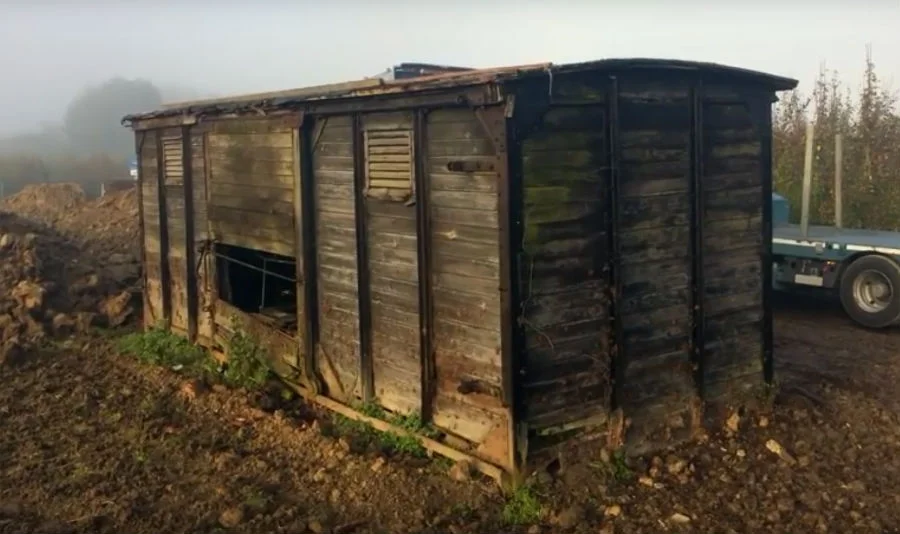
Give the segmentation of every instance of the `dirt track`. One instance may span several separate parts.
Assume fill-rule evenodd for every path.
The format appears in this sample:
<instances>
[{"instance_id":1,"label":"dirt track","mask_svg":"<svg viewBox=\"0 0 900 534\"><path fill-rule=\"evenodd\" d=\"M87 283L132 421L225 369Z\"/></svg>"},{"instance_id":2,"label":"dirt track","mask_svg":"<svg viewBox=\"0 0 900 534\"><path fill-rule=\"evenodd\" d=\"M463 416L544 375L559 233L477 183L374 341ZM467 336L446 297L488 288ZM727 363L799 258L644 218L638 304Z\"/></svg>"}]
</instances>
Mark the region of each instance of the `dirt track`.
<instances>
[{"instance_id":1,"label":"dirt track","mask_svg":"<svg viewBox=\"0 0 900 534\"><path fill-rule=\"evenodd\" d=\"M643 533L672 532L877 533L900 532L900 332L866 332L851 324L834 304L782 298L776 313L776 351L779 387L773 416L748 422L750 428L736 437L720 436L653 458L620 461L595 451L595 459L537 479L530 489L505 499L487 482L450 480L444 462L387 455L377 446L364 447L335 435L325 419L296 402L269 395L251 395L223 388L191 389L185 377L171 371L148 367L118 353L111 338L83 335L33 351L18 365L0 365L0 533L133 533L230 532L435 533L526 532ZM509 521L526 518L540 512L538 521L516 526Z\"/></svg>"}]
</instances>

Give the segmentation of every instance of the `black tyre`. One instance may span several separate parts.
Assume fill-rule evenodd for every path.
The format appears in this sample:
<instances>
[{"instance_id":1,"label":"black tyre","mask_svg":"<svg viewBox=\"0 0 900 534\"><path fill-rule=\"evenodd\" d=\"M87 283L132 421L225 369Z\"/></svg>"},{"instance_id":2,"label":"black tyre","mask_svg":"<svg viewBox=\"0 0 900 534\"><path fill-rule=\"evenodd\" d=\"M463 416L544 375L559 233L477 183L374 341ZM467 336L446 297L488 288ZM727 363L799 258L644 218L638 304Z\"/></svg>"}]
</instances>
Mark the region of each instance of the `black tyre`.
<instances>
[{"instance_id":1,"label":"black tyre","mask_svg":"<svg viewBox=\"0 0 900 534\"><path fill-rule=\"evenodd\" d=\"M860 325L870 328L883 328L900 321L900 266L892 259L878 255L868 255L856 259L845 270L840 279L840 296L843 307L848 315Z\"/></svg>"}]
</instances>

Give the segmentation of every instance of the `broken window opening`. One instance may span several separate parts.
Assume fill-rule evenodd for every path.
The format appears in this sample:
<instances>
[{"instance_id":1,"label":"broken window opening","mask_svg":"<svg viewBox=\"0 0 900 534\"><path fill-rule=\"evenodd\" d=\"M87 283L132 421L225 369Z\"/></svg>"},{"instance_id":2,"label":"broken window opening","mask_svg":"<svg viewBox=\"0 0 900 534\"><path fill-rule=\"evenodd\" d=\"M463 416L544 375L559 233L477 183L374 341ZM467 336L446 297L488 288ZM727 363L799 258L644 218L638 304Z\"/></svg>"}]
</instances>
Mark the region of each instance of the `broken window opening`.
<instances>
[{"instance_id":1,"label":"broken window opening","mask_svg":"<svg viewBox=\"0 0 900 534\"><path fill-rule=\"evenodd\" d=\"M297 332L296 262L293 258L263 251L220 243L215 243L217 282L219 298L240 309L255 316L274 327L290 333Z\"/></svg>"}]
</instances>

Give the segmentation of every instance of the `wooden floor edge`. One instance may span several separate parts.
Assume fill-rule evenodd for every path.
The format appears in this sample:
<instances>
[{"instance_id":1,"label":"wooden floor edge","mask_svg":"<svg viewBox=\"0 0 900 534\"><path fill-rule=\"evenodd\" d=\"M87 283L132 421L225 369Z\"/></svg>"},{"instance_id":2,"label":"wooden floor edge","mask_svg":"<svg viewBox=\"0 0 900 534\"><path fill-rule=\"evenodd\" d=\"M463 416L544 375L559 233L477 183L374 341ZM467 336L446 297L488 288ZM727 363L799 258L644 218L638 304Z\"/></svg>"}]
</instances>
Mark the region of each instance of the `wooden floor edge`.
<instances>
[{"instance_id":1,"label":"wooden floor edge","mask_svg":"<svg viewBox=\"0 0 900 534\"><path fill-rule=\"evenodd\" d=\"M510 474L503 469L486 461L443 444L417 433L413 433L382 420L365 415L342 403L322 395L314 395L304 386L288 381L284 382L309 402L313 402L331 411L357 421L363 422L382 432L390 432L401 436L417 438L426 449L457 462L464 461L483 474L491 478L501 487L505 487L510 479Z\"/></svg>"}]
</instances>

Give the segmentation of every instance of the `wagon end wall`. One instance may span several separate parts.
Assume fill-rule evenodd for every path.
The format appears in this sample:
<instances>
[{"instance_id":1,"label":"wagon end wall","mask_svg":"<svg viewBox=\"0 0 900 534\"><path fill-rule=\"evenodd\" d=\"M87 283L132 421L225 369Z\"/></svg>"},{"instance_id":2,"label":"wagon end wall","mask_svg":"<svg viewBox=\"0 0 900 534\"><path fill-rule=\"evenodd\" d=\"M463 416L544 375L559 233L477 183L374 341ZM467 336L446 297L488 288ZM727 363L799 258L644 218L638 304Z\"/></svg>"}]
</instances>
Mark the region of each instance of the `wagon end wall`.
<instances>
[{"instance_id":1,"label":"wagon end wall","mask_svg":"<svg viewBox=\"0 0 900 534\"><path fill-rule=\"evenodd\" d=\"M769 162L765 161L771 91L696 75L647 73L616 73L604 75L560 76L548 84L518 84L516 118L521 164L521 246L517 267L519 291L518 321L521 351L522 424L527 428L529 458L537 462L573 437L603 436L612 445L625 442L632 453L655 449L688 439L701 427L705 413L710 423L725 410L747 403L766 381L766 360L771 358L770 312L765 308L765 209Z\"/></svg>"}]
</instances>

